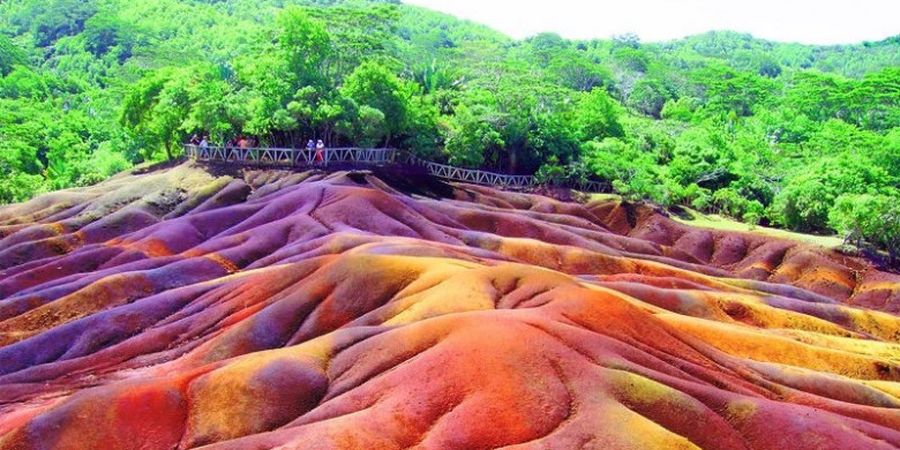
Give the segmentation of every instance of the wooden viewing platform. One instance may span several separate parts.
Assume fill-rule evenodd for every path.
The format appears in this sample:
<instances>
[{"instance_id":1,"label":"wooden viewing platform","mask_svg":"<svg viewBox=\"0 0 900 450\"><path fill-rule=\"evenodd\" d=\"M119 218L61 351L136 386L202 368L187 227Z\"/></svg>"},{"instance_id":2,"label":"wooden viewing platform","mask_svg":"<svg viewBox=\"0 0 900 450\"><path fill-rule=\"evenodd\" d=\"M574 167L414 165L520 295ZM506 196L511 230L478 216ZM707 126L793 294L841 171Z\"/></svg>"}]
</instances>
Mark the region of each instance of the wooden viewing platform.
<instances>
[{"instance_id":1,"label":"wooden viewing platform","mask_svg":"<svg viewBox=\"0 0 900 450\"><path fill-rule=\"evenodd\" d=\"M220 147L213 146L203 147L188 144L183 147L188 158L203 162L216 162L243 165L266 165L292 167L325 167L336 164L345 164L364 166L406 166L419 167L432 176L445 180L490 186L525 188L540 185L535 176L527 175L512 175L446 165L422 159L408 152L395 149L329 148L322 150L322 161L316 161L317 150L285 148L254 148ZM603 186L597 182L564 183L563 186L588 192L600 192Z\"/></svg>"}]
</instances>

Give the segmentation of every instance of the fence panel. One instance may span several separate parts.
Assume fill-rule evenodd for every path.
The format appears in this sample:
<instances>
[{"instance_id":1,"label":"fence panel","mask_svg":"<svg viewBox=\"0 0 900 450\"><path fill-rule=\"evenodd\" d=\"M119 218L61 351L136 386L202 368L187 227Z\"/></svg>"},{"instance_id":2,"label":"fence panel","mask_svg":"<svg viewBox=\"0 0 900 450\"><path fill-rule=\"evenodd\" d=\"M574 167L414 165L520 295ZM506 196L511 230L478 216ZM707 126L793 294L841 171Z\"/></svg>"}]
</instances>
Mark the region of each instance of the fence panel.
<instances>
[{"instance_id":1,"label":"fence panel","mask_svg":"<svg viewBox=\"0 0 900 450\"><path fill-rule=\"evenodd\" d=\"M448 180L475 184L512 187L527 187L539 185L535 176L521 175L509 175L442 164L421 159L410 153L392 149L340 148L318 149L260 148L246 148L184 145L185 155L191 159L207 162L219 162L252 165L266 164L299 167L312 167L334 163L346 163L368 165L380 165L401 164L424 168L427 173L433 176ZM599 192L603 186L599 183L591 181L584 183L568 183L569 187L576 188L587 191Z\"/></svg>"}]
</instances>

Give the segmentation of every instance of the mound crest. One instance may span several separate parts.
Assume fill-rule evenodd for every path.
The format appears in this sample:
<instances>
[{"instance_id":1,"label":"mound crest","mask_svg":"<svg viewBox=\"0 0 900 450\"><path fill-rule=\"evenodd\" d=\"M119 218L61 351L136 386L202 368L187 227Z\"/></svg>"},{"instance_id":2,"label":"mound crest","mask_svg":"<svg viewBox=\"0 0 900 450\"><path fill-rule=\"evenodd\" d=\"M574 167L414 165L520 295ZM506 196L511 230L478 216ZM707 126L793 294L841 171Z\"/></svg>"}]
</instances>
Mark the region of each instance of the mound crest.
<instances>
[{"instance_id":1,"label":"mound crest","mask_svg":"<svg viewBox=\"0 0 900 450\"><path fill-rule=\"evenodd\" d=\"M411 182L368 174L252 171L222 177L187 163L164 171L127 174L90 188L50 194L27 203L0 208L0 449L63 448L143 449L152 448L516 448L892 449L900 446L900 278L861 261L797 242L683 226L647 208L615 203L579 204L473 186L435 184L419 190Z\"/></svg>"}]
</instances>

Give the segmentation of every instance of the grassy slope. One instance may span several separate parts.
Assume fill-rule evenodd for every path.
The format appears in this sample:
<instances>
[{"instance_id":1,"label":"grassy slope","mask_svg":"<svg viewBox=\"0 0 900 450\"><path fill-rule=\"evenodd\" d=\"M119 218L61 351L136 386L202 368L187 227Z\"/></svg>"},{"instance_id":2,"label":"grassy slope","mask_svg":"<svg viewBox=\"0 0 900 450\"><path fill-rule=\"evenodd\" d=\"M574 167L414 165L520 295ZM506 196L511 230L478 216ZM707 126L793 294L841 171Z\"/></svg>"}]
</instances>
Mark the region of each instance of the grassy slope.
<instances>
[{"instance_id":1,"label":"grassy slope","mask_svg":"<svg viewBox=\"0 0 900 450\"><path fill-rule=\"evenodd\" d=\"M823 236L806 234L779 229L743 223L727 217L716 214L706 214L686 207L682 207L687 214L682 216L672 214L671 218L681 223L692 226L720 230L753 233L775 238L788 239L835 249L843 244L843 239L837 236ZM602 193L600 194L591 194L590 201L608 201L621 199L619 195Z\"/></svg>"},{"instance_id":2,"label":"grassy slope","mask_svg":"<svg viewBox=\"0 0 900 450\"><path fill-rule=\"evenodd\" d=\"M818 245L825 247L832 248L842 245L843 239L837 236L826 236L812 235L761 226L756 226L736 221L732 219L716 214L706 214L691 210L688 211L692 218L688 219L675 215L671 215L673 219L679 222L693 226L729 231L750 232L771 237L787 239Z\"/></svg>"}]
</instances>

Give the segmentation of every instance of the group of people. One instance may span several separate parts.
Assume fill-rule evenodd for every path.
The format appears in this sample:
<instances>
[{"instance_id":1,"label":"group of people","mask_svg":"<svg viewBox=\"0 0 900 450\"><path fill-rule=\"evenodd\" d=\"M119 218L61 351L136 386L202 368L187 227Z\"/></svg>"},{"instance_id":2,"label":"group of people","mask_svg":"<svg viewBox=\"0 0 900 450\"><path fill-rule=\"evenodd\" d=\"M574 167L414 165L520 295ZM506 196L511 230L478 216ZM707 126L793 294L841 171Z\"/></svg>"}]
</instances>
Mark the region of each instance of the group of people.
<instances>
[{"instance_id":1,"label":"group of people","mask_svg":"<svg viewBox=\"0 0 900 450\"><path fill-rule=\"evenodd\" d=\"M315 150L315 162L324 162L324 152L325 146L324 142L320 139L315 142L311 138L307 143L307 150L311 151Z\"/></svg>"},{"instance_id":2,"label":"group of people","mask_svg":"<svg viewBox=\"0 0 900 450\"><path fill-rule=\"evenodd\" d=\"M254 148L258 147L258 139L254 137L247 137L242 135L238 135L226 143L226 148Z\"/></svg>"},{"instance_id":3,"label":"group of people","mask_svg":"<svg viewBox=\"0 0 900 450\"><path fill-rule=\"evenodd\" d=\"M225 148L256 148L258 145L258 139L254 137L247 137L242 135L238 135L225 144ZM307 151L315 151L315 155L314 159L316 163L324 162L325 158L325 144L323 140L319 139L315 141L313 139L309 139L306 146ZM193 134L189 141L189 144L203 148L209 148L209 139L208 135L203 135Z\"/></svg>"},{"instance_id":4,"label":"group of people","mask_svg":"<svg viewBox=\"0 0 900 450\"><path fill-rule=\"evenodd\" d=\"M193 134L189 141L189 144L203 148L207 148L209 145L208 136L206 135L200 136L196 134Z\"/></svg>"},{"instance_id":5,"label":"group of people","mask_svg":"<svg viewBox=\"0 0 900 450\"><path fill-rule=\"evenodd\" d=\"M254 148L258 146L258 139L254 137L250 137L239 135L226 142L225 147L228 148ZM203 148L209 147L209 139L208 135L203 135L193 134L188 143Z\"/></svg>"}]
</instances>

